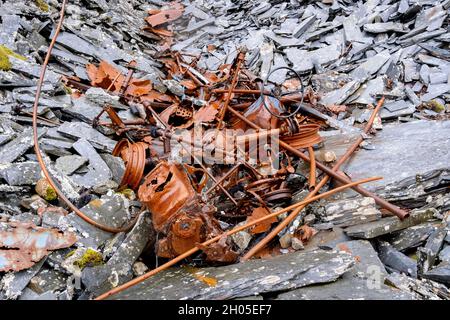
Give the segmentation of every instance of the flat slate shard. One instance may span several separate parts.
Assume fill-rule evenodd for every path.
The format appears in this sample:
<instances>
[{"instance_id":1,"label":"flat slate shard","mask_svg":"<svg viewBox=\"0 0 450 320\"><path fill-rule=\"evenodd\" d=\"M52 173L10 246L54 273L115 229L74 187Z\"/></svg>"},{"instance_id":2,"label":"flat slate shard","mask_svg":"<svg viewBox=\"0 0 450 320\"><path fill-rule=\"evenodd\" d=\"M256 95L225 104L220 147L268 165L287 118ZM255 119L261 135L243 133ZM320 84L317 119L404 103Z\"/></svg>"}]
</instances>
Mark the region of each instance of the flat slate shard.
<instances>
[{"instance_id":1,"label":"flat slate shard","mask_svg":"<svg viewBox=\"0 0 450 320\"><path fill-rule=\"evenodd\" d=\"M345 227L381 219L381 212L376 207L374 198L362 197L354 199L347 199L335 201L325 204L323 209L324 211L322 220L325 222L331 222L334 226Z\"/></svg>"},{"instance_id":2,"label":"flat slate shard","mask_svg":"<svg viewBox=\"0 0 450 320\"><path fill-rule=\"evenodd\" d=\"M13 140L4 145L0 147L0 163L9 163L13 162L28 151L33 145L33 134L31 128L27 128ZM38 137L40 137L45 133L45 129L40 129L42 130L38 130Z\"/></svg>"},{"instance_id":3,"label":"flat slate shard","mask_svg":"<svg viewBox=\"0 0 450 320\"><path fill-rule=\"evenodd\" d=\"M445 284L446 286L450 286L450 263L446 262L444 262L429 271L422 274L422 277L428 279L441 283Z\"/></svg>"},{"instance_id":4,"label":"flat slate shard","mask_svg":"<svg viewBox=\"0 0 450 320\"><path fill-rule=\"evenodd\" d=\"M424 243L429 236L433 231L437 229L437 223L424 223L402 230L392 234L392 237L388 239L391 246L400 251L404 251L413 248L417 247Z\"/></svg>"},{"instance_id":5,"label":"flat slate shard","mask_svg":"<svg viewBox=\"0 0 450 320\"><path fill-rule=\"evenodd\" d=\"M113 288L131 279L132 274L131 270L134 263L142 253L146 246L153 243L155 239L155 234L150 217L149 212L143 212L133 228L126 236L126 237L106 264L101 266L84 268L81 280L89 292L96 296Z\"/></svg>"},{"instance_id":6,"label":"flat slate shard","mask_svg":"<svg viewBox=\"0 0 450 320\"><path fill-rule=\"evenodd\" d=\"M450 290L442 284L426 279L416 279L409 277L406 275L394 272L387 276L385 283L406 293L414 295L414 299L425 300L439 300L443 299L448 300L450 297Z\"/></svg>"},{"instance_id":7,"label":"flat slate shard","mask_svg":"<svg viewBox=\"0 0 450 320\"><path fill-rule=\"evenodd\" d=\"M421 121L423 120L398 124L384 125L383 130L378 132L370 141L376 150L360 150L341 168L354 180L362 179L369 176L375 172L384 178L381 180L365 185L365 188L372 191L379 187L394 183L397 183L405 179L434 170L448 168L448 160L450 157L450 121ZM439 132L438 136L435 132Z\"/></svg>"},{"instance_id":8,"label":"flat slate shard","mask_svg":"<svg viewBox=\"0 0 450 320\"><path fill-rule=\"evenodd\" d=\"M184 268L178 268L166 270L143 282L111 297L113 299L163 299L201 300L210 299L229 299L256 295L267 292L273 292L297 288L308 285L334 281L354 265L354 260L351 255L345 252L317 250L293 253L266 260L252 260L242 263L222 267L191 270Z\"/></svg>"},{"instance_id":9,"label":"flat slate shard","mask_svg":"<svg viewBox=\"0 0 450 320\"><path fill-rule=\"evenodd\" d=\"M83 138L90 142L95 148L99 150L104 151L111 153L115 146L116 142L113 140L105 136L96 130L86 123L80 122L65 122L56 130L63 134L73 138Z\"/></svg>"},{"instance_id":10,"label":"flat slate shard","mask_svg":"<svg viewBox=\"0 0 450 320\"><path fill-rule=\"evenodd\" d=\"M16 163L0 165L0 175L8 184L12 186L33 185L40 179L40 174L41 170L38 162L30 161Z\"/></svg>"},{"instance_id":11,"label":"flat slate shard","mask_svg":"<svg viewBox=\"0 0 450 320\"><path fill-rule=\"evenodd\" d=\"M371 239L376 237L413 226L434 218L438 214L437 210L433 209L425 209L421 210L416 210L411 212L410 217L404 219L403 221L398 219L398 217L390 217L384 218L380 220L359 225L351 226L345 229L346 234L351 237L367 239Z\"/></svg>"},{"instance_id":12,"label":"flat slate shard","mask_svg":"<svg viewBox=\"0 0 450 320\"><path fill-rule=\"evenodd\" d=\"M355 264L353 268L342 275L341 279L331 283L307 286L281 294L276 299L289 300L391 300L410 300L414 298L411 294L402 292L384 284L384 280L388 275L376 252L369 241L361 240L357 240L338 243L335 249L350 253L355 260ZM374 283L373 272L380 274L379 283Z\"/></svg>"},{"instance_id":13,"label":"flat slate shard","mask_svg":"<svg viewBox=\"0 0 450 320\"><path fill-rule=\"evenodd\" d=\"M397 271L408 275L414 278L417 278L417 264L414 260L392 247L389 243L385 242L380 242L378 247L380 260L387 266Z\"/></svg>"},{"instance_id":14,"label":"flat slate shard","mask_svg":"<svg viewBox=\"0 0 450 320\"><path fill-rule=\"evenodd\" d=\"M100 185L112 179L112 175L111 171L107 165L93 147L85 138L79 140L73 144L73 148L84 158L88 159L89 163L89 170L86 174L82 175L73 175L72 179L81 185L88 187L92 187Z\"/></svg>"}]
</instances>

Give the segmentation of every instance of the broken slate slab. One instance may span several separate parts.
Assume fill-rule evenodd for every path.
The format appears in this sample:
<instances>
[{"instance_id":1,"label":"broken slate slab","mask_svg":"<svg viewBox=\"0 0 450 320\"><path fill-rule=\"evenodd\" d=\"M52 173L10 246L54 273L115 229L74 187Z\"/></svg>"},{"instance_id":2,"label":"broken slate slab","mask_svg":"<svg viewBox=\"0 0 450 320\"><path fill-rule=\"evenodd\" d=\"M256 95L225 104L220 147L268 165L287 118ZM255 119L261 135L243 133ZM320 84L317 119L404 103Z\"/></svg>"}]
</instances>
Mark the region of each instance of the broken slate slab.
<instances>
[{"instance_id":1,"label":"broken slate slab","mask_svg":"<svg viewBox=\"0 0 450 320\"><path fill-rule=\"evenodd\" d=\"M92 187L101 185L108 181L112 179L112 174L110 169L93 147L86 139L82 138L73 144L73 148L83 157L89 160L89 170L86 174L82 175L77 174L72 176L73 180L80 185L87 187Z\"/></svg>"},{"instance_id":2,"label":"broken slate slab","mask_svg":"<svg viewBox=\"0 0 450 320\"><path fill-rule=\"evenodd\" d=\"M84 157L76 155L70 155L66 156L63 156L56 159L55 168L59 170L63 173L67 175L71 175L73 173L82 166L88 162L88 159Z\"/></svg>"},{"instance_id":3,"label":"broken slate slab","mask_svg":"<svg viewBox=\"0 0 450 320\"><path fill-rule=\"evenodd\" d=\"M388 240L392 247L400 251L404 251L413 248L417 247L424 243L432 232L437 229L437 223L424 223L393 233L392 237Z\"/></svg>"},{"instance_id":4,"label":"broken slate slab","mask_svg":"<svg viewBox=\"0 0 450 320\"><path fill-rule=\"evenodd\" d=\"M1 286L0 296L0 300L11 299L13 300L18 298L26 287L30 281L40 270L45 262L46 258L43 258L37 263L28 269L13 273L13 272L8 273L1 279L0 288Z\"/></svg>"},{"instance_id":5,"label":"broken slate slab","mask_svg":"<svg viewBox=\"0 0 450 320\"><path fill-rule=\"evenodd\" d=\"M380 220L363 224L348 227L344 230L348 236L357 238L370 239L386 234L413 226L434 218L438 212L436 209L424 209L420 210L416 210L411 212L409 217L402 220L395 216L391 217L384 218Z\"/></svg>"},{"instance_id":6,"label":"broken slate slab","mask_svg":"<svg viewBox=\"0 0 450 320\"><path fill-rule=\"evenodd\" d=\"M4 145L0 147L0 163L9 163L13 162L28 151L33 145L33 133L31 128L27 128L13 140ZM45 134L46 129L38 128L38 138Z\"/></svg>"},{"instance_id":7,"label":"broken slate slab","mask_svg":"<svg viewBox=\"0 0 450 320\"><path fill-rule=\"evenodd\" d=\"M81 282L86 286L87 290L95 296L107 291L131 279L132 275L132 267L134 263L142 253L149 242L154 242L155 238L155 233L152 224L149 212L143 212L138 219L136 224L123 241L112 256L105 265L94 267L88 267L82 270Z\"/></svg>"},{"instance_id":8,"label":"broken slate slab","mask_svg":"<svg viewBox=\"0 0 450 320\"><path fill-rule=\"evenodd\" d=\"M332 222L335 226L344 227L354 225L376 220L381 219L381 212L376 207L374 199L369 197L359 197L355 199L345 199L326 203L323 208L322 220L325 222Z\"/></svg>"},{"instance_id":9,"label":"broken slate slab","mask_svg":"<svg viewBox=\"0 0 450 320\"><path fill-rule=\"evenodd\" d=\"M111 153L115 146L116 142L113 140L105 136L96 130L86 123L82 122L64 122L57 130L57 131L67 136L74 138L83 138L90 142L95 148L99 150L104 151Z\"/></svg>"},{"instance_id":10,"label":"broken slate slab","mask_svg":"<svg viewBox=\"0 0 450 320\"><path fill-rule=\"evenodd\" d=\"M408 275L414 278L417 278L417 262L394 248L390 244L386 242L380 242L378 248L379 252L379 256L381 260L386 266L391 268L397 271Z\"/></svg>"},{"instance_id":11,"label":"broken slate slab","mask_svg":"<svg viewBox=\"0 0 450 320\"><path fill-rule=\"evenodd\" d=\"M309 285L334 281L351 268L355 264L352 256L346 252L328 251L317 249L306 252L298 252L284 255L265 260L252 260L237 264L222 267L191 270L187 268L175 268L163 271L141 283L111 297L113 299L177 299L188 300L195 299L199 300L210 299L229 299L257 295L261 293L293 289ZM217 280L217 284L212 286L202 279L206 277Z\"/></svg>"},{"instance_id":12,"label":"broken slate slab","mask_svg":"<svg viewBox=\"0 0 450 320\"><path fill-rule=\"evenodd\" d=\"M332 283L309 286L304 287L281 294L276 298L283 300L301 300L305 299L310 300L410 300L413 298L411 294L401 292L385 285L384 280L388 275L376 252L368 240L357 240L339 243L336 247L339 250L350 253L355 260L355 266L350 270L342 275L342 278Z\"/></svg>"},{"instance_id":13,"label":"broken slate slab","mask_svg":"<svg viewBox=\"0 0 450 320\"><path fill-rule=\"evenodd\" d=\"M439 283L426 279L416 279L409 277L406 275L395 272L392 272L386 279L386 284L393 287L398 289L406 293L413 295L415 299L422 300L438 300L443 299L448 300L450 297L450 290L443 285Z\"/></svg>"},{"instance_id":14,"label":"broken slate slab","mask_svg":"<svg viewBox=\"0 0 450 320\"><path fill-rule=\"evenodd\" d=\"M423 274L422 273L422 277L428 279L441 283L445 284L446 286L450 286L450 263L446 262L444 262L427 272Z\"/></svg>"},{"instance_id":15,"label":"broken slate slab","mask_svg":"<svg viewBox=\"0 0 450 320\"><path fill-rule=\"evenodd\" d=\"M435 170L449 167L450 149L450 121L429 121L421 120L407 123L384 125L383 130L378 132L370 141L375 150L360 150L344 165L342 170L354 180L362 179L373 174L375 172L384 179L365 185L367 189L373 191L380 187L399 182L404 179Z\"/></svg>"},{"instance_id":16,"label":"broken slate slab","mask_svg":"<svg viewBox=\"0 0 450 320\"><path fill-rule=\"evenodd\" d=\"M30 161L25 162L5 164L0 164L0 177L4 179L8 184L12 186L33 185L40 179L40 174L41 170L38 162Z\"/></svg>"}]
</instances>

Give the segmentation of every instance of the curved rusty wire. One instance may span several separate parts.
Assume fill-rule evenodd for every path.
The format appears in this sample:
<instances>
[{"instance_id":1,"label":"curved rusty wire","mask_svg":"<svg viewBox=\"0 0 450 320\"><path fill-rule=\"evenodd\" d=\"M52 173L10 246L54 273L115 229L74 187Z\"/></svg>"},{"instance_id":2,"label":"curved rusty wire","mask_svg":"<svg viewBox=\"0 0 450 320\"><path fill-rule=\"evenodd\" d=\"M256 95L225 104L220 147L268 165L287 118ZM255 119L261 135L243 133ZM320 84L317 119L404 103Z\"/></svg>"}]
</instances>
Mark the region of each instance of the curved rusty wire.
<instances>
[{"instance_id":1,"label":"curved rusty wire","mask_svg":"<svg viewBox=\"0 0 450 320\"><path fill-rule=\"evenodd\" d=\"M62 3L60 13L60 18L53 37L51 41L40 72L40 76L38 81L34 103L33 108L33 116L32 120L34 148L39 165L46 179L62 201L66 203L69 208L82 219L88 223L104 231L115 233L124 232L130 230L137 220L137 218L124 228L116 228L103 225L92 219L79 210L63 193L56 184L48 171L43 159L39 145L37 126L37 113L39 100L46 71L53 47L60 32L64 18L66 5L67 5L67 0L63 0Z\"/></svg>"}]
</instances>

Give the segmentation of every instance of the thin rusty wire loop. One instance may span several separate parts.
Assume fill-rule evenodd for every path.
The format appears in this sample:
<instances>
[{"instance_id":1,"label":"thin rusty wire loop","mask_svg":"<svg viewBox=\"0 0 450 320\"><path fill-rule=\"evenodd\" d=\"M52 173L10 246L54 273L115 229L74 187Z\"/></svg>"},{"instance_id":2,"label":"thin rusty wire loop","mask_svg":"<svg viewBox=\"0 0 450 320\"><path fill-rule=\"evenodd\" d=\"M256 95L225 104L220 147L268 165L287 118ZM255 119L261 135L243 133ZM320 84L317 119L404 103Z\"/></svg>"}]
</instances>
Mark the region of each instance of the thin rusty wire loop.
<instances>
[{"instance_id":1,"label":"thin rusty wire loop","mask_svg":"<svg viewBox=\"0 0 450 320\"><path fill-rule=\"evenodd\" d=\"M326 197L356 185L382 179L381 177L372 177L340 186L334 189L315 196L292 205L261 218L257 219L238 227L236 227L231 230L225 232L225 233L212 238L191 249L160 266L134 279L96 297L95 300L103 300L111 296L127 289L151 277L164 270L165 270L202 249L198 247L204 247L218 241L224 237L229 236L253 226L257 224L273 218L298 207Z\"/></svg>"},{"instance_id":2,"label":"thin rusty wire loop","mask_svg":"<svg viewBox=\"0 0 450 320\"><path fill-rule=\"evenodd\" d=\"M92 219L79 210L62 192L56 184L48 171L48 170L43 159L39 145L37 125L37 113L39 100L46 71L53 47L60 32L64 18L66 5L68 0L63 0L60 12L60 18L53 37L50 44L41 69L36 91L36 93L33 108L33 119L32 123L33 129L34 147L37 159L41 169L47 181L55 191L60 199L67 204L68 207L73 211L82 219L88 223L104 231L114 233L125 232L131 229L137 220L138 216L128 225L123 228L115 228L103 225Z\"/></svg>"}]
</instances>

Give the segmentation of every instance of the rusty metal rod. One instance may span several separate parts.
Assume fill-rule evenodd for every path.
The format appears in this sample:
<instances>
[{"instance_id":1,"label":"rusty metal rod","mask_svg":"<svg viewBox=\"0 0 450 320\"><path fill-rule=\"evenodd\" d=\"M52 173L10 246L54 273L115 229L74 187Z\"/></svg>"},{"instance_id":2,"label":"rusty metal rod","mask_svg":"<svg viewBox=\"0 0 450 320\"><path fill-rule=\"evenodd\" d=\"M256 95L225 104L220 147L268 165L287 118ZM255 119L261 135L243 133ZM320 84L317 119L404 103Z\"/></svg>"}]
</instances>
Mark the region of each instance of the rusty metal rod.
<instances>
[{"instance_id":1,"label":"rusty metal rod","mask_svg":"<svg viewBox=\"0 0 450 320\"><path fill-rule=\"evenodd\" d=\"M359 186L354 186L353 189L359 193L367 197L372 197L376 202L379 205L383 208L388 210L401 219L403 219L408 216L408 213L396 206L392 204L380 197ZM316 160L316 166L322 171L342 183L348 183L351 181L347 178L339 175L331 169ZM288 144L280 140L278 140L281 147L299 157L305 161L310 163L311 161L309 157L300 151L292 147ZM256 125L251 121L230 106L227 108L231 112L238 118L254 129L260 129L260 127Z\"/></svg>"},{"instance_id":2,"label":"rusty metal rod","mask_svg":"<svg viewBox=\"0 0 450 320\"><path fill-rule=\"evenodd\" d=\"M326 197L356 185L381 179L381 177L372 177L374 178L369 178L350 183L336 188L319 195L312 197L301 202L297 203L261 218L255 220L238 227L233 228L233 229L206 241L182 254L162 265L134 279L96 297L95 300L103 300L111 296L127 289L147 279L164 270L165 270L200 250L200 248L211 244L218 241L224 236L229 236L246 229L252 226L282 214L299 206L306 205L312 202Z\"/></svg>"},{"instance_id":3,"label":"rusty metal rod","mask_svg":"<svg viewBox=\"0 0 450 320\"><path fill-rule=\"evenodd\" d=\"M288 217L281 222L263 239L246 253L241 259L241 261L245 261L249 259L266 245L282 231L291 222L296 218L299 213L303 210L305 206L300 206L295 209ZM346 152L332 168L332 173L342 177L342 176L337 174L336 172L343 163L351 156L353 151L358 147L362 140L361 136L349 149L350 152ZM377 106L374 110L366 126L365 132L370 130L371 127L376 115L379 111L384 102L384 96L379 102ZM322 187L328 182L330 175L328 175L323 178L315 188L310 192L306 198L307 199L312 197L319 192ZM409 215L406 211L403 218ZM398 210L402 210L399 207ZM367 190L360 188L365 191Z\"/></svg>"},{"instance_id":4,"label":"rusty metal rod","mask_svg":"<svg viewBox=\"0 0 450 320\"><path fill-rule=\"evenodd\" d=\"M234 74L231 85L228 89L228 92L219 117L219 128L220 130L223 123L223 120L229 105L231 99L232 93L232 92L235 88L237 84L241 67L242 64L245 59L245 54L247 54L243 51L240 51L237 57L236 68L235 66Z\"/></svg>"},{"instance_id":5,"label":"rusty metal rod","mask_svg":"<svg viewBox=\"0 0 450 320\"><path fill-rule=\"evenodd\" d=\"M308 184L310 191L311 191L315 188L316 184L316 163L315 156L312 146L308 147L308 153L311 160L310 165L310 172Z\"/></svg>"},{"instance_id":6,"label":"rusty metal rod","mask_svg":"<svg viewBox=\"0 0 450 320\"><path fill-rule=\"evenodd\" d=\"M88 223L102 230L113 233L125 232L131 229L137 220L138 216L127 226L123 228L115 228L103 225L92 219L79 210L62 192L56 184L48 171L42 156L41 151L39 146L37 126L37 115L39 100L46 71L53 47L60 32L64 18L66 5L67 5L67 0L63 0L60 12L60 18L53 37L48 48L48 50L41 68L40 75L37 86L33 109L33 135L34 147L37 159L41 169L47 181L55 191L60 199L67 204L68 207L73 211L82 219Z\"/></svg>"}]
</instances>

